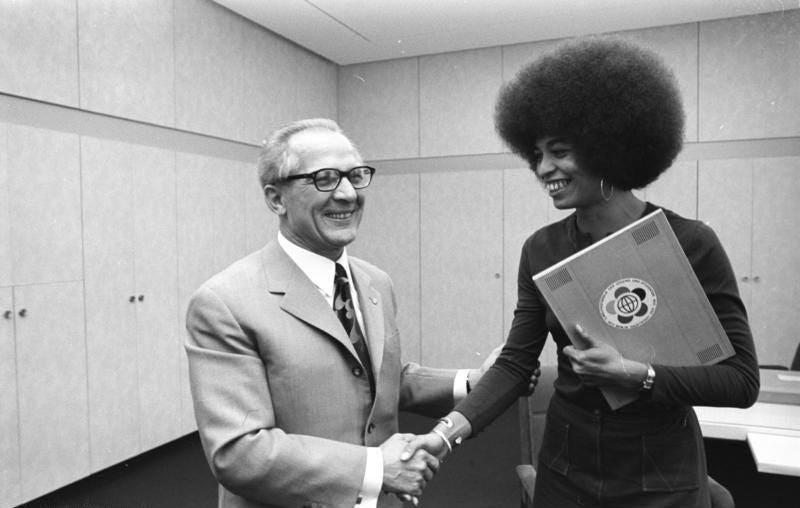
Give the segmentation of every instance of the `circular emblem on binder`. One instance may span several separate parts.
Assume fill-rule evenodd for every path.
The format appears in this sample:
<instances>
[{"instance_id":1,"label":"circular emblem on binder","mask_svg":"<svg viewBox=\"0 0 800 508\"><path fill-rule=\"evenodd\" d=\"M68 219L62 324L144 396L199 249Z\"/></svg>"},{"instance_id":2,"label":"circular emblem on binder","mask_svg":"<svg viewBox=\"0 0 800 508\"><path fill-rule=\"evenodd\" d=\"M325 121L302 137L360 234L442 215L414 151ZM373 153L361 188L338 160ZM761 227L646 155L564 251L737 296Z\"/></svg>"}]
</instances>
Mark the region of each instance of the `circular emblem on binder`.
<instances>
[{"instance_id":1,"label":"circular emblem on binder","mask_svg":"<svg viewBox=\"0 0 800 508\"><path fill-rule=\"evenodd\" d=\"M649 320L655 311L657 303L655 291L647 282L634 278L627 278L616 281L606 288L601 297L599 307L600 313L606 323L615 328L628 329L640 326Z\"/></svg>"}]
</instances>

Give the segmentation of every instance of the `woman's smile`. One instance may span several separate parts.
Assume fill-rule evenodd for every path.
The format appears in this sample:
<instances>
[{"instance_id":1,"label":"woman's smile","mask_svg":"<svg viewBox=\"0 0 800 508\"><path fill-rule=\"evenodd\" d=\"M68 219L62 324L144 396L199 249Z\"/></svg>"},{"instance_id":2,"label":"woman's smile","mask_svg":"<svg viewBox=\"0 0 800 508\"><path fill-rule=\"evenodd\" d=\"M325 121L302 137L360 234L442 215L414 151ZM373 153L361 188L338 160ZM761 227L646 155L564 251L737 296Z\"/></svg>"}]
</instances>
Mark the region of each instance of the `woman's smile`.
<instances>
[{"instance_id":1,"label":"woman's smile","mask_svg":"<svg viewBox=\"0 0 800 508\"><path fill-rule=\"evenodd\" d=\"M551 196L559 194L562 191L568 186L572 179L558 179L545 182L543 182L543 185L547 191Z\"/></svg>"}]
</instances>

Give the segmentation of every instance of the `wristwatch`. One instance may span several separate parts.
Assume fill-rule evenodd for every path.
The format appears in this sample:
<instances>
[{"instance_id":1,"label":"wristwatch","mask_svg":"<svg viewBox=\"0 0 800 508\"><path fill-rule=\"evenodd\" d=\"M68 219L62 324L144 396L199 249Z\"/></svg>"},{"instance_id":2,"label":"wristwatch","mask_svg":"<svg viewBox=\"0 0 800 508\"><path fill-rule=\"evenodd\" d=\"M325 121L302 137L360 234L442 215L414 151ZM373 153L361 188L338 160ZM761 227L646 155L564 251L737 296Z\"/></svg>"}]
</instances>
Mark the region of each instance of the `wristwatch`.
<instances>
[{"instance_id":1,"label":"wristwatch","mask_svg":"<svg viewBox=\"0 0 800 508\"><path fill-rule=\"evenodd\" d=\"M651 364L647 364L647 373L645 378L642 383L642 391L648 391L652 389L655 379L655 370Z\"/></svg>"}]
</instances>

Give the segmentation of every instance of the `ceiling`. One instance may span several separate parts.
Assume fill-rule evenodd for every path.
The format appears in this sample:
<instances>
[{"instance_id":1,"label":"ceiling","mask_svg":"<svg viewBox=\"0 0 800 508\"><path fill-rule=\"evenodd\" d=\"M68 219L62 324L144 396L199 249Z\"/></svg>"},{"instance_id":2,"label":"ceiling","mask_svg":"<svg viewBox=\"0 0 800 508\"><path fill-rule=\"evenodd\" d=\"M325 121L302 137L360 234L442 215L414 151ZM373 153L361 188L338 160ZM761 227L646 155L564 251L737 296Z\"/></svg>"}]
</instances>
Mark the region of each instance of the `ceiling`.
<instances>
[{"instance_id":1,"label":"ceiling","mask_svg":"<svg viewBox=\"0 0 800 508\"><path fill-rule=\"evenodd\" d=\"M214 0L215 2L319 55L341 65L567 37L743 16L800 7L798 0Z\"/></svg>"}]
</instances>

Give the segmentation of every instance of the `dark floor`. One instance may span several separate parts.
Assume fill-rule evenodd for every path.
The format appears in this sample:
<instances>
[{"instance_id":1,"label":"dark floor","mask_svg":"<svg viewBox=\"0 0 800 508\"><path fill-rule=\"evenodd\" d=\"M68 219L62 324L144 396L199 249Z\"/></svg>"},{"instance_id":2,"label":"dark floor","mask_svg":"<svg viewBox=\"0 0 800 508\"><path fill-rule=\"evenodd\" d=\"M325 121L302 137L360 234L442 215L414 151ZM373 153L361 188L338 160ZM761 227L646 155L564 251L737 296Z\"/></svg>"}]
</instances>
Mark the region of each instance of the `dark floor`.
<instances>
[{"instance_id":1,"label":"dark floor","mask_svg":"<svg viewBox=\"0 0 800 508\"><path fill-rule=\"evenodd\" d=\"M23 505L17 508L216 508L216 484L209 471L195 433ZM519 452L518 415L514 406L476 439L466 442L444 465L435 479L427 488L420 504L421 508L518 508L519 488L514 471ZM737 508L797 508L800 478L757 473L746 442L738 441L706 440L709 473L733 493ZM402 431L423 432L431 428L430 420L405 414L401 418Z\"/></svg>"},{"instance_id":2,"label":"dark floor","mask_svg":"<svg viewBox=\"0 0 800 508\"><path fill-rule=\"evenodd\" d=\"M18 508L216 508L217 486L209 470L202 451L197 433L193 433L135 458L95 474L52 493L24 504Z\"/></svg>"}]
</instances>

